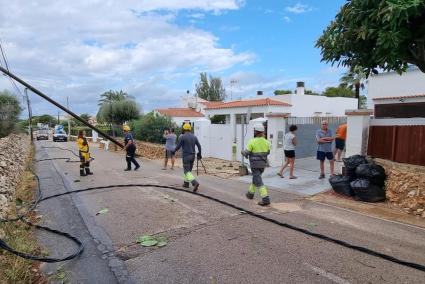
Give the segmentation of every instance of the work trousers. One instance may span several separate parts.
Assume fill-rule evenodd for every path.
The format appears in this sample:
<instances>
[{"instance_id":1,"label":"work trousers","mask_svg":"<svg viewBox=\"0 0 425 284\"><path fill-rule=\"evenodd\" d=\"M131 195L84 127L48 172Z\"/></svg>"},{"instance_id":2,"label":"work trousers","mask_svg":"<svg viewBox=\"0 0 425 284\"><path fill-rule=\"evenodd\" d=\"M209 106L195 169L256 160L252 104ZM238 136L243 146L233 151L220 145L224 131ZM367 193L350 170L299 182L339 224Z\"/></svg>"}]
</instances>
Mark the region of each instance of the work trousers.
<instances>
[{"instance_id":1,"label":"work trousers","mask_svg":"<svg viewBox=\"0 0 425 284\"><path fill-rule=\"evenodd\" d=\"M255 194L257 186L259 188L259 192L261 197L263 198L268 196L268 192L267 189L263 183L261 174L262 175L264 171L264 168L251 168L252 174L252 183L250 186L248 191L253 194Z\"/></svg>"},{"instance_id":2,"label":"work trousers","mask_svg":"<svg viewBox=\"0 0 425 284\"><path fill-rule=\"evenodd\" d=\"M131 163L133 163L134 164L136 168L140 167L139 163L136 161L135 156L135 152L127 152L126 155L127 169L131 169Z\"/></svg>"},{"instance_id":3,"label":"work trousers","mask_svg":"<svg viewBox=\"0 0 425 284\"><path fill-rule=\"evenodd\" d=\"M195 159L195 155L193 153L192 155L188 155L183 157L182 159L183 163L184 177L184 182L187 183L192 183L192 185L194 185L198 184L193 174L192 175L192 171Z\"/></svg>"},{"instance_id":4,"label":"work trousers","mask_svg":"<svg viewBox=\"0 0 425 284\"><path fill-rule=\"evenodd\" d=\"M85 152L79 151L80 163L80 173L84 173L84 170L87 173L91 172L90 171L90 154Z\"/></svg>"}]
</instances>

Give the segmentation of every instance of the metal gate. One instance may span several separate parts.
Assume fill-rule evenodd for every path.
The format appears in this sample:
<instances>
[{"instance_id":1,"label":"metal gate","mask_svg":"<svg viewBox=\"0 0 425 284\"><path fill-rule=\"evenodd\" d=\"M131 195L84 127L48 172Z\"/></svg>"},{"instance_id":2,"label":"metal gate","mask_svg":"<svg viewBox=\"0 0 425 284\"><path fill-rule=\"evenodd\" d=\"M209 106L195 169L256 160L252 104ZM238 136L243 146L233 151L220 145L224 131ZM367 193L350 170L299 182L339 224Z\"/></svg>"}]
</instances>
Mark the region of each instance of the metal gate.
<instances>
[{"instance_id":1,"label":"metal gate","mask_svg":"<svg viewBox=\"0 0 425 284\"><path fill-rule=\"evenodd\" d=\"M286 120L286 124L285 128L287 133L289 130L289 125L297 125L298 129L296 133L297 138L296 155L297 158L302 158L314 156L316 155L317 148L317 144L315 136L317 130L321 127L321 123L323 120L327 120L329 124L329 128L335 132L338 126L347 122L347 117L288 117Z\"/></svg>"}]
</instances>

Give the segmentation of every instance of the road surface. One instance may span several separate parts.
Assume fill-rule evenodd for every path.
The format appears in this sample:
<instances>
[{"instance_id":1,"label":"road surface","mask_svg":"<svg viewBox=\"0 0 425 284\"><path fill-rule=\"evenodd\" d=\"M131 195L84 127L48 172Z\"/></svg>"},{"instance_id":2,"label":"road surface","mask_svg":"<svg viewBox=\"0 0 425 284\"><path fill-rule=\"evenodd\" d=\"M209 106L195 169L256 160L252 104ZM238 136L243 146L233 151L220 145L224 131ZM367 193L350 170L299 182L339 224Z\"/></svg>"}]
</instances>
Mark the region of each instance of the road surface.
<instances>
[{"instance_id":1,"label":"road surface","mask_svg":"<svg viewBox=\"0 0 425 284\"><path fill-rule=\"evenodd\" d=\"M58 266L54 264L44 265L44 272L54 278L63 271L69 283L424 283L425 273L417 270L288 229L192 194L159 188L147 187L125 187L80 193L53 199L41 204L39 208L43 223L74 234L84 241L86 249L81 257ZM246 184L236 180L227 180L204 175L199 177L201 185L200 192L295 226L361 246L408 261L425 265L425 230L418 227L383 220L307 200L303 196L271 188L270 193L273 205L268 208L257 207L258 195L254 201L245 199ZM51 194L95 186L118 184L151 184L181 186L182 169L162 171L159 163L142 160L140 171L125 172L125 159L123 154L107 152L93 147L92 154L95 158L92 164L93 176L79 178L79 164L60 160L37 162L37 172L41 179L44 197ZM76 150L74 143L54 143L50 141L38 141L36 145L36 159L67 157L77 160L70 152L48 147L57 146ZM76 247L66 240L40 233L40 239L46 246L51 256L62 255ZM143 247L136 243L137 238L146 234L167 236L168 244L163 247ZM108 208L108 213L96 215L103 208Z\"/></svg>"}]
</instances>

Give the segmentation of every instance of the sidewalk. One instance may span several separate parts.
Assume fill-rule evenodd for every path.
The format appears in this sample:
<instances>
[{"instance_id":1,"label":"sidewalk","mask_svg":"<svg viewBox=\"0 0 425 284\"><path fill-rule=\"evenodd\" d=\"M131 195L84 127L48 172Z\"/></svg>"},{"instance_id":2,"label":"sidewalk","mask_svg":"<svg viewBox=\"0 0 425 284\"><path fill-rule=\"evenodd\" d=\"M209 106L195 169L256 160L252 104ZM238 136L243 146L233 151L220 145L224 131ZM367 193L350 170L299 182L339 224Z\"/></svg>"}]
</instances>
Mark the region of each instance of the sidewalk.
<instances>
[{"instance_id":1,"label":"sidewalk","mask_svg":"<svg viewBox=\"0 0 425 284\"><path fill-rule=\"evenodd\" d=\"M320 173L319 166L319 162L313 157L307 157L309 158L296 159L295 164L295 171L294 173L299 179L289 179L289 169L285 169L283 178L277 175L281 167L270 167L266 168L263 177L263 181L266 186L273 187L287 192L291 192L307 196L311 196L329 190L331 187L328 180L329 176L329 164L326 160L325 167L326 178L322 180L318 179ZM251 183L252 175L240 177L237 180L247 183ZM342 163L335 162L335 171L336 173L340 172L340 166Z\"/></svg>"}]
</instances>

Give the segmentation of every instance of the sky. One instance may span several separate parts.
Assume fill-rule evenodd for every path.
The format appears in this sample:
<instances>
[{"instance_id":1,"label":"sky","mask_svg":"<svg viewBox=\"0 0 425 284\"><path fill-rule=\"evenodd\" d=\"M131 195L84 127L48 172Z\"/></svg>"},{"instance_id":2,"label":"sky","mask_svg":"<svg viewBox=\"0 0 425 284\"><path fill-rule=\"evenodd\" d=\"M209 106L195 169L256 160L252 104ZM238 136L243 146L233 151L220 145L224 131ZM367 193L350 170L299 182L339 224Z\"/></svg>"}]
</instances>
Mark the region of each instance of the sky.
<instances>
[{"instance_id":1,"label":"sky","mask_svg":"<svg viewBox=\"0 0 425 284\"><path fill-rule=\"evenodd\" d=\"M78 114L87 113L95 115L98 109L98 100L101 94L109 90L122 90L135 98L144 113L156 108L179 107L181 98L188 90L193 94L201 72L206 72L210 75L222 78L229 99L238 99L252 97L261 89L265 96L272 96L275 89L295 89L296 81L304 81L308 90L321 91L330 86L336 86L341 74L346 70L321 62L320 50L314 47L317 40L344 3L344 0L294 0L118 0L62 0L48 1L0 0L0 40L6 53L9 67L12 72L58 102L65 105L68 96L70 108ZM30 94L33 115L45 114L57 115L59 110L34 94ZM6 89L17 93L6 76L0 76L0 90Z\"/></svg>"}]
</instances>

